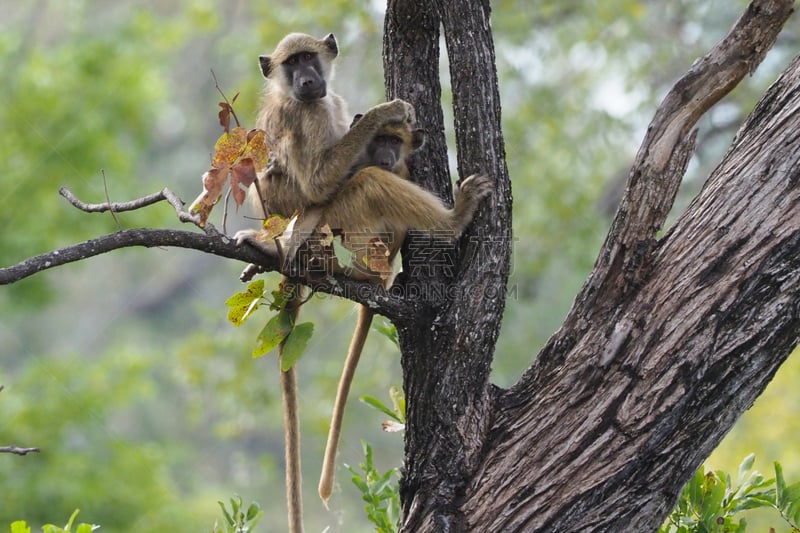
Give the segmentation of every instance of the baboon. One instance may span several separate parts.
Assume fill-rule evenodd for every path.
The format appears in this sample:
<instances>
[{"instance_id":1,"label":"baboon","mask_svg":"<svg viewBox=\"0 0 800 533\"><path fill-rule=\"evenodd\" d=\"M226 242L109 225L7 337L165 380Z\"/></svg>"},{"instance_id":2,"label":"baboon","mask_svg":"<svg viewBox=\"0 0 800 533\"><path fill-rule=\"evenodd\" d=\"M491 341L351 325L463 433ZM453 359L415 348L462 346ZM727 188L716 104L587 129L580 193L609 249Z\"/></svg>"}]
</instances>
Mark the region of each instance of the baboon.
<instances>
[{"instance_id":1,"label":"baboon","mask_svg":"<svg viewBox=\"0 0 800 533\"><path fill-rule=\"evenodd\" d=\"M369 166L378 166L408 180L410 176L406 163L406 158L413 152L417 150L424 144L425 136L424 130L410 127L409 123L399 122L385 124L372 139L368 145L365 152L359 159L352 171L353 174L362 168ZM351 127L364 115L356 114Z\"/></svg>"},{"instance_id":2,"label":"baboon","mask_svg":"<svg viewBox=\"0 0 800 533\"><path fill-rule=\"evenodd\" d=\"M264 172L257 180L256 188L259 192L259 201L265 215L278 214L288 217L296 212L303 213L306 209L329 204L361 154L380 127L387 123L414 120L413 107L400 99L378 105L367 111L357 125L348 130L348 116L345 101L328 88L339 47L332 33L322 39L299 33L291 33L280 41L271 55L259 57L260 68L266 80L262 103L255 126L265 131L272 162L272 172ZM290 533L303 532L299 439L295 369L281 373L281 387L284 405L285 424L287 501ZM287 308L295 319L301 298L299 286L295 286ZM236 234L237 242L255 242L256 230L246 230ZM282 343L279 347L279 360L283 351Z\"/></svg>"},{"instance_id":3,"label":"baboon","mask_svg":"<svg viewBox=\"0 0 800 533\"><path fill-rule=\"evenodd\" d=\"M378 129L388 122L402 122L414 119L413 107L400 99L378 105L368 110L353 128L348 129L348 115L345 101L329 89L328 84L333 73L333 60L338 54L338 46L332 33L321 41L305 34L291 33L281 40L272 55L259 57L262 72L267 81L262 104L255 126L265 131L273 170L259 177L258 183L266 213L288 216L312 206L328 204Z\"/></svg>"},{"instance_id":4,"label":"baboon","mask_svg":"<svg viewBox=\"0 0 800 533\"><path fill-rule=\"evenodd\" d=\"M388 124L382 128L370 144L360 164L364 165L344 186L332 204L323 213L320 219L336 233L340 232L343 245L353 253L353 276L377 284L388 281L385 273L369 271L368 264L369 248L379 242L385 247L389 266L402 245L408 230L431 230L454 238L459 236L471 219L481 199L491 193L491 183L486 175L474 175L467 178L456 192L454 209L447 209L438 197L409 181L405 158L423 144L425 134L404 122ZM323 501L327 502L331 494L334 480L335 462L345 406L353 378L374 314L367 306L361 305L355 330L350 344L337 391L318 490Z\"/></svg>"}]
</instances>

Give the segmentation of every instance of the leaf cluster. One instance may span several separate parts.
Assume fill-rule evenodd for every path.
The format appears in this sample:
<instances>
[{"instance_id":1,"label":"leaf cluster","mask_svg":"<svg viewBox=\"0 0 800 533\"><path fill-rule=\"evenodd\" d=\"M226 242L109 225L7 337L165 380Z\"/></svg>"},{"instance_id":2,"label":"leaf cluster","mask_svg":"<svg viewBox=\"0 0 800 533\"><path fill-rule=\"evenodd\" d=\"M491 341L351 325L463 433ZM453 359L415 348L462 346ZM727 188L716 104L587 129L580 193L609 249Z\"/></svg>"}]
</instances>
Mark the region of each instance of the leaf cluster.
<instances>
[{"instance_id":1,"label":"leaf cluster","mask_svg":"<svg viewBox=\"0 0 800 533\"><path fill-rule=\"evenodd\" d=\"M750 453L739 466L736 486L733 485L730 474L723 471L706 471L702 465L684 488L675 507L664 525L659 529L659 533L745 533L747 524L745 518L738 518L743 511L761 508L775 509L794 531L800 532L800 482L786 486L780 462L774 462L775 478L767 479L756 471L751 471L755 455Z\"/></svg>"},{"instance_id":2,"label":"leaf cluster","mask_svg":"<svg viewBox=\"0 0 800 533\"><path fill-rule=\"evenodd\" d=\"M212 533L247 533L253 530L264 513L256 502L251 503L244 511L242 498L236 495L230 499L230 510L227 509L225 503L218 501L222 513L224 518L224 524L215 523Z\"/></svg>"},{"instance_id":3,"label":"leaf cluster","mask_svg":"<svg viewBox=\"0 0 800 533\"><path fill-rule=\"evenodd\" d=\"M76 509L70 517L67 523L63 528L52 524L45 524L42 528L43 533L72 533L73 524L80 510ZM31 533L31 529L25 521L14 521L10 527L11 533ZM90 533L95 530L100 528L100 526L86 523L81 523L76 526L74 533Z\"/></svg>"},{"instance_id":4,"label":"leaf cluster","mask_svg":"<svg viewBox=\"0 0 800 533\"><path fill-rule=\"evenodd\" d=\"M362 445L365 457L365 461L359 464L360 472L349 465L345 465L352 474L351 480L361 493L363 501L366 502L365 510L368 520L375 525L375 530L380 533L392 533L396 531L400 515L399 485L397 481L400 476L399 469L393 468L383 473L377 470L374 464L373 450L370 444L362 440Z\"/></svg>"},{"instance_id":5,"label":"leaf cluster","mask_svg":"<svg viewBox=\"0 0 800 533\"><path fill-rule=\"evenodd\" d=\"M281 368L283 372L292 368L302 355L313 333L314 325L310 322L296 324L292 314L286 307L294 289L290 289L284 286L272 291L267 296L263 278L250 283L245 291L235 294L226 301L228 308L228 319L235 326L240 326L261 306L266 302L271 310L278 311L268 321L257 337L256 345L252 353L253 358L257 358L267 354L283 342L283 348L281 360Z\"/></svg>"}]
</instances>

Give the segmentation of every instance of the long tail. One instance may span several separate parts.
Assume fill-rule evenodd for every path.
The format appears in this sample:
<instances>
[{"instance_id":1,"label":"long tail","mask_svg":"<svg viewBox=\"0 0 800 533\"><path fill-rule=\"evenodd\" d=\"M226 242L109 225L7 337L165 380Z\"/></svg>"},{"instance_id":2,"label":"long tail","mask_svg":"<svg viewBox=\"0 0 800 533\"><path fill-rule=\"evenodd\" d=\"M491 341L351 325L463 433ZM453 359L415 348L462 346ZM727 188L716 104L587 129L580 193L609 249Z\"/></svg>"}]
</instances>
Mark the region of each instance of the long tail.
<instances>
[{"instance_id":1,"label":"long tail","mask_svg":"<svg viewBox=\"0 0 800 533\"><path fill-rule=\"evenodd\" d=\"M342 425L343 416L352 381L369 331L374 314L368 307L361 305L356 326L339 383L324 456L322 470L318 489L320 497L327 506L327 502L332 492L335 474L335 462Z\"/></svg>"},{"instance_id":2,"label":"long tail","mask_svg":"<svg viewBox=\"0 0 800 533\"><path fill-rule=\"evenodd\" d=\"M283 405L285 440L286 488L289 533L303 533L302 476L301 472L300 445L299 412L297 397L297 381L296 370L293 366L287 371L280 371L280 383ZM292 315L293 323L296 319L299 311L299 304L302 300L299 286L289 287L288 280L284 279L286 290L292 290L292 295L287 303L287 309ZM279 345L279 366L283 357L284 342Z\"/></svg>"}]
</instances>

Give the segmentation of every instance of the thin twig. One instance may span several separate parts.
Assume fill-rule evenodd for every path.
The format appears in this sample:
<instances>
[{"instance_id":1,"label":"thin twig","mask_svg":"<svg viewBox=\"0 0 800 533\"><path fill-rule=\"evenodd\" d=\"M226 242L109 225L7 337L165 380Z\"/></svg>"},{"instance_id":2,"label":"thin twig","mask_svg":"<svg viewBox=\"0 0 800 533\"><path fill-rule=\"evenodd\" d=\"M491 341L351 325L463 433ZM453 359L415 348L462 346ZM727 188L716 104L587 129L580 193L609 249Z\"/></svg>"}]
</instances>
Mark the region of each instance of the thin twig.
<instances>
[{"instance_id":1,"label":"thin twig","mask_svg":"<svg viewBox=\"0 0 800 533\"><path fill-rule=\"evenodd\" d=\"M237 127L240 127L240 122L231 103L223 92L220 87L216 76L212 68L211 73L213 79L215 83L215 87L218 91L228 106L236 122ZM235 95L234 100L235 102L236 97Z\"/></svg>"},{"instance_id":2,"label":"thin twig","mask_svg":"<svg viewBox=\"0 0 800 533\"><path fill-rule=\"evenodd\" d=\"M176 212L180 221L192 223L200 227L199 217L186 212L183 207L183 203L176 195L166 188L156 193L127 202L108 202L100 204L89 204L81 201L67 188L63 187L59 189L59 194L69 201L75 207L85 212L102 212L109 211L120 212L136 210L165 200L172 205Z\"/></svg>"},{"instance_id":3,"label":"thin twig","mask_svg":"<svg viewBox=\"0 0 800 533\"><path fill-rule=\"evenodd\" d=\"M265 202L265 198L262 194L258 177L252 182L255 186L256 191L264 216L264 220L268 219L269 215L267 211Z\"/></svg>"},{"instance_id":4,"label":"thin twig","mask_svg":"<svg viewBox=\"0 0 800 533\"><path fill-rule=\"evenodd\" d=\"M227 192L225 196L223 207L222 229L223 233L227 233L227 223L229 204L230 197L232 193L232 188L229 186Z\"/></svg>"},{"instance_id":5,"label":"thin twig","mask_svg":"<svg viewBox=\"0 0 800 533\"><path fill-rule=\"evenodd\" d=\"M16 454L22 456L26 455L33 452L40 452L40 448L34 447L25 448L14 446L0 446L0 453L9 453Z\"/></svg>"},{"instance_id":6,"label":"thin twig","mask_svg":"<svg viewBox=\"0 0 800 533\"><path fill-rule=\"evenodd\" d=\"M103 181L104 191L107 203L109 206L109 210L117 226L117 229L121 231L122 227L119 220L116 215L115 210L111 207L111 203L109 194L107 186L107 182L104 170L102 168L101 171Z\"/></svg>"}]
</instances>

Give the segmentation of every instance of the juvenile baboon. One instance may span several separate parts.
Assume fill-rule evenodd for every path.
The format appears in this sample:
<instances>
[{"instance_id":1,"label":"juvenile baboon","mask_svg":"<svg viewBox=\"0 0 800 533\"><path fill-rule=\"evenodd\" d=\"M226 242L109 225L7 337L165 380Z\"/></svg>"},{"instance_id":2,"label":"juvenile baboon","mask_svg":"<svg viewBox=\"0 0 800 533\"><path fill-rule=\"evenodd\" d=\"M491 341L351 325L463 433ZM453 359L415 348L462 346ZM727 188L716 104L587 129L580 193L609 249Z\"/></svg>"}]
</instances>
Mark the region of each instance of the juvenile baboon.
<instances>
[{"instance_id":1,"label":"juvenile baboon","mask_svg":"<svg viewBox=\"0 0 800 533\"><path fill-rule=\"evenodd\" d=\"M378 166L405 179L409 179L410 175L405 159L413 152L417 150L423 145L425 138L424 130L417 128L413 128L406 122L394 122L385 124L377 133L367 146L365 153L361 156L352 170L353 174L362 168L369 166ZM352 124L356 123L364 115L356 114Z\"/></svg>"},{"instance_id":2,"label":"juvenile baboon","mask_svg":"<svg viewBox=\"0 0 800 533\"><path fill-rule=\"evenodd\" d=\"M368 264L369 248L379 241L386 249L390 266L409 230L431 230L442 236L458 237L471 220L480 200L491 192L491 183L486 175L474 175L467 178L456 192L454 209L447 209L438 197L407 180L409 173L404 159L423 144L424 136L420 130L412 129L407 122L389 124L380 129L361 162L363 166L343 188L334 201L322 214L322 222L341 233L343 245L352 252L355 276L376 284L386 281L385 273L369 271ZM351 384L374 314L367 306L361 305L356 326L339 383L329 431L318 490L321 498L327 503L333 487L336 456L344 412ZM402 177L390 170L402 173Z\"/></svg>"}]
</instances>

